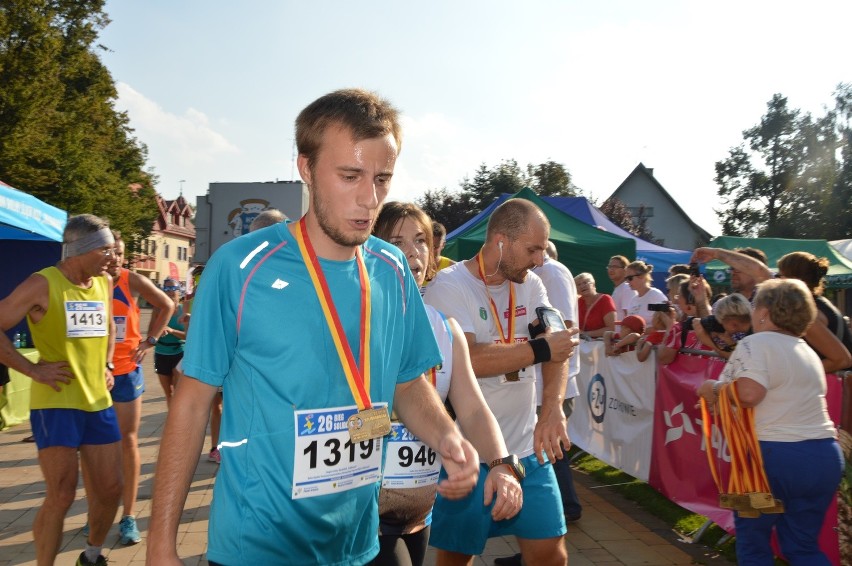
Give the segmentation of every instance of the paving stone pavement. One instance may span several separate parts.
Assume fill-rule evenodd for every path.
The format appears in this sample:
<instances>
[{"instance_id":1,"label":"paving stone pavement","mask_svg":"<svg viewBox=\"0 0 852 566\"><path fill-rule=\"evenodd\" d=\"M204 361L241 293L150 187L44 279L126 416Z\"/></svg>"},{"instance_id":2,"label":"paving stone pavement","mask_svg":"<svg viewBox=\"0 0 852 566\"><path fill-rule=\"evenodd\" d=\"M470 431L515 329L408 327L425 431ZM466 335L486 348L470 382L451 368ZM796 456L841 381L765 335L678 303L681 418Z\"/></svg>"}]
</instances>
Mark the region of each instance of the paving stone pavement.
<instances>
[{"instance_id":1,"label":"paving stone pavement","mask_svg":"<svg viewBox=\"0 0 852 566\"><path fill-rule=\"evenodd\" d=\"M656 566L689 564L730 565L727 561L702 547L685 543L660 520L576 470L574 476L584 510L582 519L570 525L565 540L571 566L603 565ZM35 554L32 536L32 523L44 496L44 487L34 444L21 441L30 434L29 424L23 424L0 433L0 564L35 564ZM104 554L112 565L143 565L146 556L145 537L149 522L153 476L159 443L166 415L166 405L162 390L153 368L153 357L149 356L143 364L146 381L142 419L139 435L142 469L137 507L137 520L144 542L133 546L123 546L118 543L117 519L107 539ZM206 453L200 455L178 534L178 552L186 565L206 565L207 527L213 484L218 465L207 461ZM66 518L58 565L73 565L85 544L85 538L80 532L86 521L85 495L81 479L78 484L77 497ZM515 553L518 548L513 536L490 539L483 554L474 560L476 566L493 564L494 558ZM425 566L434 566L434 550L429 548ZM143 310L142 327L146 329L148 312Z\"/></svg>"}]
</instances>

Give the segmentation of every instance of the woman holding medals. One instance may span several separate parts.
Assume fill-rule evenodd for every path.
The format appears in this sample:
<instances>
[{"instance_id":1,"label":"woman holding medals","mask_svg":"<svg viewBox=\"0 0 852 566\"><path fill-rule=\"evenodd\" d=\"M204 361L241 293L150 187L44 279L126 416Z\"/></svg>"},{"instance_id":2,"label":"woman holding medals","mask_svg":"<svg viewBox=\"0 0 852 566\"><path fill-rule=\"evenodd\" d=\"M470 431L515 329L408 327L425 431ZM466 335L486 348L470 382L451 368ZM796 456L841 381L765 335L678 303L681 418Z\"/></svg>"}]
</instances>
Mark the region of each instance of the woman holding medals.
<instances>
[{"instance_id":1,"label":"woman holding medals","mask_svg":"<svg viewBox=\"0 0 852 566\"><path fill-rule=\"evenodd\" d=\"M409 434L402 423L394 422L388 445L387 456L379 500L380 526L380 553L371 565L419 565L423 563L427 545L440 463L432 451ZM484 400L470 365L466 340L457 323L426 304L427 312L445 362L431 370L426 376L441 398L455 413L461 430L486 462L502 458L508 453L496 420ZM419 285L436 273L432 255L432 221L420 208L411 203L389 202L384 205L373 230L374 235L399 247L405 254L412 274ZM494 520L510 519L521 510L522 494L518 479L510 465L498 465L491 470L486 483L484 506L493 505L491 513Z\"/></svg>"}]
</instances>

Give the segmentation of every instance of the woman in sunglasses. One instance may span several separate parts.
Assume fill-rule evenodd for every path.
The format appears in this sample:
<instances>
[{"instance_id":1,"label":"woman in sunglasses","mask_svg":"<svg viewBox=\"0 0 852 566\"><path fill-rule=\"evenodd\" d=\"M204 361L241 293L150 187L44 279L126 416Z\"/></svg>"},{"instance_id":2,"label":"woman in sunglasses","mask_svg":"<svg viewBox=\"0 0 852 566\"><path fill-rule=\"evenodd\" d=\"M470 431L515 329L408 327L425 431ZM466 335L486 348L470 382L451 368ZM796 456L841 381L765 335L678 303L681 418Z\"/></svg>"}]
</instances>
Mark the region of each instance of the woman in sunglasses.
<instances>
[{"instance_id":1,"label":"woman in sunglasses","mask_svg":"<svg viewBox=\"0 0 852 566\"><path fill-rule=\"evenodd\" d=\"M181 304L181 288L176 280L168 278L164 281L163 291L175 303L175 309L162 335L155 346L154 367L164 391L168 408L180 373L177 367L183 356L183 352L186 335L186 327L179 321L183 314L183 308Z\"/></svg>"},{"instance_id":2,"label":"woman in sunglasses","mask_svg":"<svg viewBox=\"0 0 852 566\"><path fill-rule=\"evenodd\" d=\"M668 299L665 293L653 287L651 274L653 270L653 265L647 264L640 260L629 263L626 269L626 279L631 289L638 294L631 299L627 309L627 315L639 315L646 321L646 327L650 327L653 320L653 312L647 307L652 304L666 303Z\"/></svg>"}]
</instances>

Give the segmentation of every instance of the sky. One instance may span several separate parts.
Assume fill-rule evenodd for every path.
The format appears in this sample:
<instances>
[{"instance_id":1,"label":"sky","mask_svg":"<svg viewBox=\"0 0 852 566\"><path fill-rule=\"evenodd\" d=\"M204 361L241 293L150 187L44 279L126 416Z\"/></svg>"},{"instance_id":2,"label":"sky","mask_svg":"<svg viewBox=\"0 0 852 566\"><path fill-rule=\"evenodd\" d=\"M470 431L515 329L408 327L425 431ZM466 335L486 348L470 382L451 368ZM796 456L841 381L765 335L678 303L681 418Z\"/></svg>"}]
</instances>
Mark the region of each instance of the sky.
<instances>
[{"instance_id":1,"label":"sky","mask_svg":"<svg viewBox=\"0 0 852 566\"><path fill-rule=\"evenodd\" d=\"M524 166L552 160L564 165L583 194L602 203L640 162L654 169L654 175L694 221L714 235L720 234L714 164L742 141L742 131L758 123L774 93L787 95L790 107L821 115L839 83L852 81L848 40L852 1L715 1L433 0L425 3L400 0L292 0L108 0L105 8L112 22L101 32L102 58L118 87L117 109L128 112L136 137L148 147L148 165L158 177L157 191L169 200L182 192L192 203L214 182L298 180L294 164L293 122L301 109L320 96L337 88L362 87L388 97L403 113L403 143L389 199L409 201L434 188L455 190L483 164L490 168L509 158Z\"/></svg>"}]
</instances>

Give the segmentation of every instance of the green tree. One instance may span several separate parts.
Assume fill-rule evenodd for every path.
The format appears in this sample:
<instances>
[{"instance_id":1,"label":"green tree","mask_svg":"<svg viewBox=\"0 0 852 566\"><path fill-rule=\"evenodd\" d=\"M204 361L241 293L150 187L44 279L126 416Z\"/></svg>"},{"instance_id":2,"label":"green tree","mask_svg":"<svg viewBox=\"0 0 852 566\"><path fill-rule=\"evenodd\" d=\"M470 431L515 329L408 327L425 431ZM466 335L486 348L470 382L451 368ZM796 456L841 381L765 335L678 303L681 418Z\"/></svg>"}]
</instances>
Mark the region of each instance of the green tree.
<instances>
[{"instance_id":1,"label":"green tree","mask_svg":"<svg viewBox=\"0 0 852 566\"><path fill-rule=\"evenodd\" d=\"M797 238L840 238L848 234L849 223L846 219L852 211L850 188L849 109L852 105L852 87L840 84L835 94L835 107L818 117L789 108L787 99L778 93L767 103L767 112L757 125L743 132L744 143L731 149L727 158L716 163L716 180L719 195L725 207L717 212L727 235Z\"/></svg>"},{"instance_id":2,"label":"green tree","mask_svg":"<svg viewBox=\"0 0 852 566\"><path fill-rule=\"evenodd\" d=\"M471 213L471 207L467 196L461 193L453 193L444 188L427 191L415 201L433 220L441 222L450 233L475 215L475 213Z\"/></svg>"},{"instance_id":3,"label":"green tree","mask_svg":"<svg viewBox=\"0 0 852 566\"><path fill-rule=\"evenodd\" d=\"M154 188L155 178L145 171L146 149L132 134L127 115L114 108L117 95L112 77L99 58L98 51L104 48L96 44L98 33L109 21L103 10L104 0L6 0L0 6L0 163L0 179L72 214L91 213L108 218L113 226L130 238L150 232L157 212ZM139 188L131 192L131 184Z\"/></svg>"},{"instance_id":4,"label":"green tree","mask_svg":"<svg viewBox=\"0 0 852 566\"><path fill-rule=\"evenodd\" d=\"M531 187L539 196L555 196L574 197L579 195L580 191L571 181L571 175L564 165L548 160L547 162L534 166L530 163L527 167L527 177L531 182Z\"/></svg>"},{"instance_id":5,"label":"green tree","mask_svg":"<svg viewBox=\"0 0 852 566\"><path fill-rule=\"evenodd\" d=\"M624 230L637 237L649 242L660 244L660 241L655 238L653 233L647 226L647 216L644 205L640 206L638 213L635 217L627 206L619 199L615 197L609 197L599 208L602 213L611 221Z\"/></svg>"},{"instance_id":6,"label":"green tree","mask_svg":"<svg viewBox=\"0 0 852 566\"><path fill-rule=\"evenodd\" d=\"M513 194L528 186L540 196L575 196L581 192L571 181L570 173L564 166L551 160L537 165L529 164L522 168L515 159L505 159L491 169L484 163L480 164L473 177L464 177L460 184L460 190L456 193L445 188L427 191L417 202L430 216L442 222L450 232L481 212L503 194Z\"/></svg>"}]
</instances>

